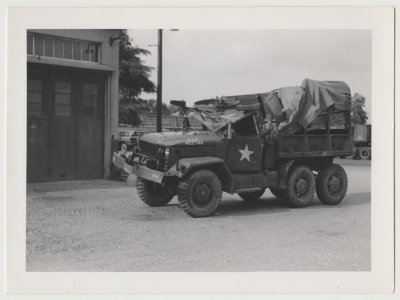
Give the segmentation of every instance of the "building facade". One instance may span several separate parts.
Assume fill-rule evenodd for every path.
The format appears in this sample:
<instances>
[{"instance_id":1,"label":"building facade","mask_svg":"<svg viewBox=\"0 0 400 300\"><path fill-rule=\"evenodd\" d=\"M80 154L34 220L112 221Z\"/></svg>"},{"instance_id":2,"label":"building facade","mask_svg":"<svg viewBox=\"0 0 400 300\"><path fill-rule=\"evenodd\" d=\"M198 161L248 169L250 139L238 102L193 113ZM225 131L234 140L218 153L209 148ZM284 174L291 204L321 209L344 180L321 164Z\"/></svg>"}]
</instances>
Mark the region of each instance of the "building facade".
<instances>
[{"instance_id":1,"label":"building facade","mask_svg":"<svg viewBox=\"0 0 400 300\"><path fill-rule=\"evenodd\" d=\"M118 30L28 30L27 35L27 181L32 182L106 178L111 175L113 139L118 137L118 110L119 42L115 39L119 34Z\"/></svg>"}]
</instances>

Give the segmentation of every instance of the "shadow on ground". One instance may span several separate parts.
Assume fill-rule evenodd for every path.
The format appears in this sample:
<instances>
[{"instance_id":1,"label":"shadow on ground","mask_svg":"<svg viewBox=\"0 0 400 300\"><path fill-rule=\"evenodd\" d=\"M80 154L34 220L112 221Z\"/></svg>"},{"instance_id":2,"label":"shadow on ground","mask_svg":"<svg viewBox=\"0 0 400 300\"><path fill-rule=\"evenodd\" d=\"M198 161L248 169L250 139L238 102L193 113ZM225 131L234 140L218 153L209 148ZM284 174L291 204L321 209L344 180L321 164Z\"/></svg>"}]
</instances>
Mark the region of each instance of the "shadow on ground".
<instances>
[{"instance_id":1,"label":"shadow on ground","mask_svg":"<svg viewBox=\"0 0 400 300\"><path fill-rule=\"evenodd\" d=\"M276 197L262 197L260 200L252 202L240 201L233 199L233 196L224 199L220 205L216 212L216 216L222 217L225 216L240 216L261 214L278 213L288 212L292 210L307 210L320 209L321 207L325 207L325 209L342 209L346 207L350 207L370 203L370 193L355 193L351 194L348 194L344 200L339 205L327 205L320 202L316 196L314 198L310 206L303 208L293 208L288 205L285 200L274 198Z\"/></svg>"},{"instance_id":2,"label":"shadow on ground","mask_svg":"<svg viewBox=\"0 0 400 300\"><path fill-rule=\"evenodd\" d=\"M28 183L26 187L27 193L40 193L58 191L81 190L103 189L122 188L130 188L135 187L125 181L121 180L115 180L98 179L94 180L86 180L66 181L50 182Z\"/></svg>"}]
</instances>

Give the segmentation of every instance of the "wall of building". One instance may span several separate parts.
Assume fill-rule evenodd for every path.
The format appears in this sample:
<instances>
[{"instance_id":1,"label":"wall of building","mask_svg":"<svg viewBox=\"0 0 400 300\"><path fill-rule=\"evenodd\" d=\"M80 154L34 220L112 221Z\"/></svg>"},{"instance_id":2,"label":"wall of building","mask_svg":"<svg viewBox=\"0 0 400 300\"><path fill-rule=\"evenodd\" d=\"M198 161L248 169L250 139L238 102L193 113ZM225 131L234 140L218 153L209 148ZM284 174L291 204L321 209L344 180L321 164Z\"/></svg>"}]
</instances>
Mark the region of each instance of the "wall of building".
<instances>
[{"instance_id":1,"label":"wall of building","mask_svg":"<svg viewBox=\"0 0 400 300\"><path fill-rule=\"evenodd\" d=\"M91 41L101 43L99 55L99 63L72 60L41 57L28 57L28 62L42 64L54 65L66 67L101 71L107 73L107 77L105 89L105 97L104 148L104 177L107 178L111 176L112 156L112 138L118 139L118 109L119 87L118 81L119 79L119 44L118 40L114 41L110 46L110 37L118 37L118 30L92 29L77 30L75 29L47 29L35 30L33 29L28 32L39 33L49 35L75 39Z\"/></svg>"}]
</instances>

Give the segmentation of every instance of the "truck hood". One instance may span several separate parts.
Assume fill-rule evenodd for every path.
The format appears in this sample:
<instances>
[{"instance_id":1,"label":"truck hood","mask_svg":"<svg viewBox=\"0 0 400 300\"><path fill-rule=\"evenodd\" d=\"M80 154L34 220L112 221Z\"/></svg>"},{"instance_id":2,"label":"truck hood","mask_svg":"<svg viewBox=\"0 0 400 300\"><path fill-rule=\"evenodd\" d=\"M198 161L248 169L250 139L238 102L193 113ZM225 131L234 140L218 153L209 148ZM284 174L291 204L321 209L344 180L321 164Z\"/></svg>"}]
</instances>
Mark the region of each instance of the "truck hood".
<instances>
[{"instance_id":1,"label":"truck hood","mask_svg":"<svg viewBox=\"0 0 400 300\"><path fill-rule=\"evenodd\" d=\"M182 146L205 145L214 145L221 139L217 134L207 131L191 131L187 132L172 132L152 133L144 135L140 138L140 141L167 147L172 146Z\"/></svg>"}]
</instances>

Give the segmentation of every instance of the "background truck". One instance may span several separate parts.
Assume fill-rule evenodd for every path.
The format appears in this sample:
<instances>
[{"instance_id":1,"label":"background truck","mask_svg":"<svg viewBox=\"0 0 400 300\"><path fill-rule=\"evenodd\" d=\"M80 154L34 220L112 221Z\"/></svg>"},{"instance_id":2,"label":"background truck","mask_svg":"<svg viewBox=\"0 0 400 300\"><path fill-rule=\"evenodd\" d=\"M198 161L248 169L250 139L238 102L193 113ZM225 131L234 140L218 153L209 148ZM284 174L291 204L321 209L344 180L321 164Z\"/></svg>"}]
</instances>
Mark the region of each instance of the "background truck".
<instances>
[{"instance_id":1,"label":"background truck","mask_svg":"<svg viewBox=\"0 0 400 300\"><path fill-rule=\"evenodd\" d=\"M142 129L141 129L133 127L119 127L118 130L118 149L122 151L128 151L133 149L133 147L137 145L139 141L140 136L142 136L146 132Z\"/></svg>"},{"instance_id":2,"label":"background truck","mask_svg":"<svg viewBox=\"0 0 400 300\"><path fill-rule=\"evenodd\" d=\"M132 145L131 140L132 134L133 136L134 131L132 128L120 127L118 129L118 149L125 151L130 149Z\"/></svg>"},{"instance_id":3,"label":"background truck","mask_svg":"<svg viewBox=\"0 0 400 300\"><path fill-rule=\"evenodd\" d=\"M369 124L355 124L353 128L353 136L354 146L352 158L355 159L359 159L357 158L369 160L371 159L371 125Z\"/></svg>"},{"instance_id":4,"label":"background truck","mask_svg":"<svg viewBox=\"0 0 400 300\"><path fill-rule=\"evenodd\" d=\"M305 80L302 87L288 88L260 94L226 97L219 99L202 100L192 109L183 108L183 113L203 121L203 130L157 133L147 134L140 138L139 144L132 153L114 153L113 162L116 166L137 177L137 191L141 200L150 206L164 206L176 195L183 210L192 217L204 217L212 215L220 204L222 192L237 193L244 201L255 201L261 197L268 187L276 197L286 200L292 207L304 207L310 204L316 192L320 201L326 204L335 205L341 202L346 195L348 182L346 173L341 166L333 163L334 156L351 155L353 146L351 137L350 114L350 90L343 82L321 82ZM327 98L334 94L334 98Z\"/></svg>"}]
</instances>

